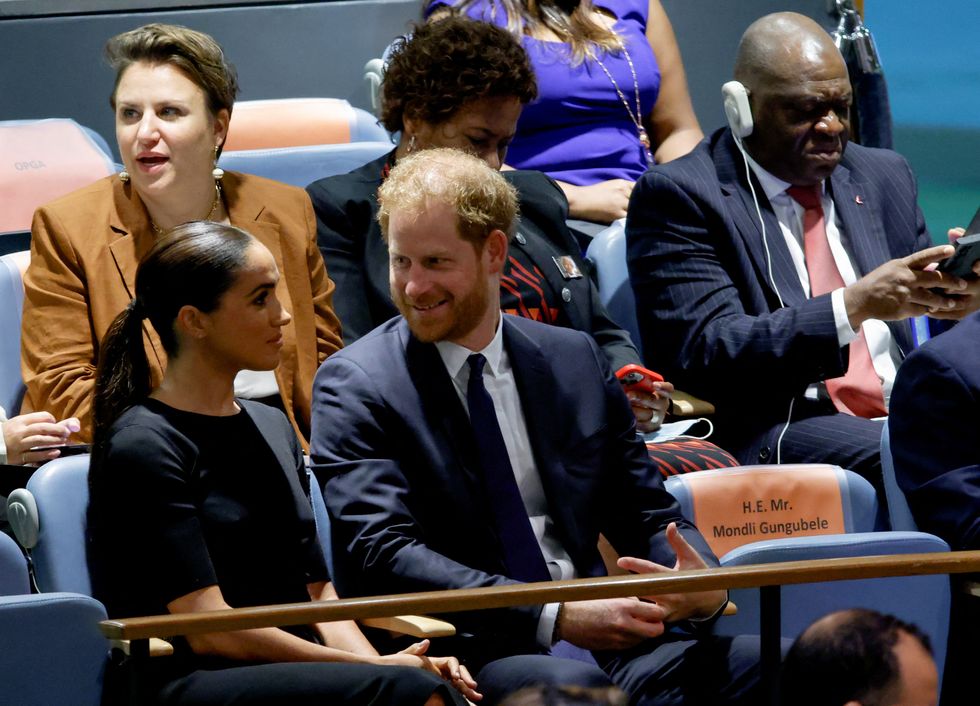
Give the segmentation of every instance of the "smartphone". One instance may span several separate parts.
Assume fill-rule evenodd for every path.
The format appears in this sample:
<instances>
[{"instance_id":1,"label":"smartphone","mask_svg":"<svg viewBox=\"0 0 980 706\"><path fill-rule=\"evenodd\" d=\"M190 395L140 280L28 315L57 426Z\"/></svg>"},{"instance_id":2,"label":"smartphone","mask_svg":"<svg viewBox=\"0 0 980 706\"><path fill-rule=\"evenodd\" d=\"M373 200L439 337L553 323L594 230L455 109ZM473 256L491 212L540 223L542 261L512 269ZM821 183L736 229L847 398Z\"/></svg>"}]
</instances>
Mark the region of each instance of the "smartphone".
<instances>
[{"instance_id":1,"label":"smartphone","mask_svg":"<svg viewBox=\"0 0 980 706\"><path fill-rule=\"evenodd\" d=\"M980 232L973 232L960 238L954 243L955 251L953 255L940 263L937 269L941 272L969 280L977 279L977 275L973 271L973 265L980 257ZM980 231L980 210L970 227Z\"/></svg>"},{"instance_id":2,"label":"smartphone","mask_svg":"<svg viewBox=\"0 0 980 706\"><path fill-rule=\"evenodd\" d=\"M619 369L616 373L616 377L623 385L626 390L638 390L652 393L655 392L653 385L654 382L661 382L665 379L659 374L635 364L629 364Z\"/></svg>"},{"instance_id":3,"label":"smartphone","mask_svg":"<svg viewBox=\"0 0 980 706\"><path fill-rule=\"evenodd\" d=\"M980 208L979 206L964 234L964 237L980 233Z\"/></svg>"},{"instance_id":4,"label":"smartphone","mask_svg":"<svg viewBox=\"0 0 980 706\"><path fill-rule=\"evenodd\" d=\"M76 444L69 444L31 447L28 452L44 452L56 450L60 450L60 457L91 453L91 444L79 443Z\"/></svg>"}]
</instances>

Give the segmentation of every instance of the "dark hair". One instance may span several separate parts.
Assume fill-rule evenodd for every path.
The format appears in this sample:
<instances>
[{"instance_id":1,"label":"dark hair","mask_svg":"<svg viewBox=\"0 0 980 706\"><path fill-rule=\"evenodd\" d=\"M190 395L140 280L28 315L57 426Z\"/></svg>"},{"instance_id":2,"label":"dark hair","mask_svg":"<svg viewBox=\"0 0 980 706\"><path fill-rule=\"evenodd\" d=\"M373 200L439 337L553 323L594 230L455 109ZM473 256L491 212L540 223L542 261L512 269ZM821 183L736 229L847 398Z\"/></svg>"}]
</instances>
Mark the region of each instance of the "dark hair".
<instances>
[{"instance_id":1,"label":"dark hair","mask_svg":"<svg viewBox=\"0 0 980 706\"><path fill-rule=\"evenodd\" d=\"M915 626L893 616L866 609L853 609L832 614L814 623L793 643L783 663L781 679L781 701L788 706L825 706L829 704L843 704L852 700L859 701L865 706L882 706L890 703L895 691L900 688L900 671L894 649L902 632L914 638L931 654L929 639Z\"/></svg>"},{"instance_id":2,"label":"dark hair","mask_svg":"<svg viewBox=\"0 0 980 706\"><path fill-rule=\"evenodd\" d=\"M143 340L143 319L149 319L169 358L175 358L179 352L174 322L181 307L191 305L204 312L214 311L222 296L232 285L245 262L247 249L255 240L247 232L229 225L207 221L195 221L178 226L159 239L141 261L136 274L135 298L111 323L101 343L94 395L94 439L97 449L103 443L110 426L123 411L151 391L151 374Z\"/></svg>"},{"instance_id":3,"label":"dark hair","mask_svg":"<svg viewBox=\"0 0 980 706\"><path fill-rule=\"evenodd\" d=\"M226 60L222 48L210 35L181 26L153 23L113 36L107 43L104 49L106 60L117 73L109 104L115 109L116 92L123 73L134 63L145 62L155 65L168 64L178 69L205 92L210 113L215 116L222 108L231 113L238 90L237 72L232 64Z\"/></svg>"},{"instance_id":4,"label":"dark hair","mask_svg":"<svg viewBox=\"0 0 980 706\"><path fill-rule=\"evenodd\" d=\"M573 66L579 65L587 58L594 58L598 50L609 52L622 51L623 43L615 31L591 18L595 7L592 0L497 0L492 6L490 14L484 18L488 21L494 21L498 6L503 9L507 30L517 38L545 27L571 48L571 62ZM463 0L450 12L463 13L478 0Z\"/></svg>"},{"instance_id":5,"label":"dark hair","mask_svg":"<svg viewBox=\"0 0 980 706\"><path fill-rule=\"evenodd\" d=\"M460 17L451 18L418 26L410 37L403 37L395 42L385 70L382 92L382 122L390 132L402 131L405 117L438 125L449 119L469 102L488 97L517 97L523 105L537 97L537 87L533 71L523 48L507 31L489 24Z\"/></svg>"}]
</instances>

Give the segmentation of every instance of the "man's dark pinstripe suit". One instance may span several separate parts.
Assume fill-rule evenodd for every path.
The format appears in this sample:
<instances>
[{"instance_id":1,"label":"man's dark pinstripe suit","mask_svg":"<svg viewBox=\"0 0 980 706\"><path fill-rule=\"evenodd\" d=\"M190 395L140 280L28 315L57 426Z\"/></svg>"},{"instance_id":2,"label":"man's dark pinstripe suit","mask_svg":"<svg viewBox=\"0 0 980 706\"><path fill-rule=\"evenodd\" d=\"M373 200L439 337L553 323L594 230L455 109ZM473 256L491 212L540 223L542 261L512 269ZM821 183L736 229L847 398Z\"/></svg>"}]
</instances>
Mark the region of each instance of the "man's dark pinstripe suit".
<instances>
[{"instance_id":1,"label":"man's dark pinstripe suit","mask_svg":"<svg viewBox=\"0 0 980 706\"><path fill-rule=\"evenodd\" d=\"M717 404L719 442L745 463L774 462L777 439L788 418L791 400L795 398L792 423L782 443L782 461L828 461L862 472L878 485L880 472L878 453L879 423L835 413L830 402L806 402L801 397L809 384L844 374L848 349L839 347L830 294L806 299L776 218L761 187L755 182L771 258L772 277L784 304L782 308L769 277L762 231L746 178L745 165L728 128L715 132L686 157L650 169L637 183L630 204L627 223L627 252L646 361L680 386ZM916 200L916 183L907 162L894 152L849 145L828 183L839 223L861 276L888 261L932 245ZM889 322L889 328L904 355L914 345L909 321Z\"/></svg>"}]
</instances>

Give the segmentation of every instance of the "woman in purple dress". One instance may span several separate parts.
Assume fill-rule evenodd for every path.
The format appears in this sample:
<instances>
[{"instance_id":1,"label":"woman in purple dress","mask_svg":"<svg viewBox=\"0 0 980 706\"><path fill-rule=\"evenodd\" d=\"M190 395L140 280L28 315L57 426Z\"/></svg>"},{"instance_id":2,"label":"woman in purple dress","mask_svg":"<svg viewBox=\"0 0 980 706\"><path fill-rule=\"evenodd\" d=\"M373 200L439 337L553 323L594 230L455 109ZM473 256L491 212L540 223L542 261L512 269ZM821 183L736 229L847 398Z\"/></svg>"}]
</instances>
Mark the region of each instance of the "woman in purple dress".
<instances>
[{"instance_id":1,"label":"woman in purple dress","mask_svg":"<svg viewBox=\"0 0 980 706\"><path fill-rule=\"evenodd\" d=\"M427 5L427 14L433 19L454 11L507 28L520 38L538 77L539 97L524 109L515 138L508 151L508 164L516 168L544 171L557 181L568 197L572 217L604 224L625 216L632 185L652 162L666 162L688 153L703 136L690 101L680 54L671 26L659 0L434 0Z\"/></svg>"}]
</instances>

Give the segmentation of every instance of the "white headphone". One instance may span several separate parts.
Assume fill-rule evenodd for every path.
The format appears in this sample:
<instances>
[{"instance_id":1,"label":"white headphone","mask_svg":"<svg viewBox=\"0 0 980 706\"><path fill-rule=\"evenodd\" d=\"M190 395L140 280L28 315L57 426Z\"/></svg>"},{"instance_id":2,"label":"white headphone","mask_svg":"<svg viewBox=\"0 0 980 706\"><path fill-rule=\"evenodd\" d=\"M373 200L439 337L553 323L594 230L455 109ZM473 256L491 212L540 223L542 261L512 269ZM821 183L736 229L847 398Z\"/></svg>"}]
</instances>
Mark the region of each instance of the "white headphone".
<instances>
[{"instance_id":1,"label":"white headphone","mask_svg":"<svg viewBox=\"0 0 980 706\"><path fill-rule=\"evenodd\" d=\"M732 80L722 85L722 93L726 118L733 134L738 141L752 134L754 125L748 98L748 91L741 82Z\"/></svg>"},{"instance_id":2,"label":"white headphone","mask_svg":"<svg viewBox=\"0 0 980 706\"><path fill-rule=\"evenodd\" d=\"M771 284L781 307L785 306L772 273L772 261L767 239L765 223L752 180L752 175L745 150L741 140L753 133L754 123L748 98L748 91L741 82L732 80L723 84L722 91L724 110L727 120L737 146L742 154L748 183L753 199L761 230L766 259L767 273ZM790 401L786 423L776 439L776 463L781 463L781 446L783 438L791 422L795 398Z\"/></svg>"}]
</instances>

